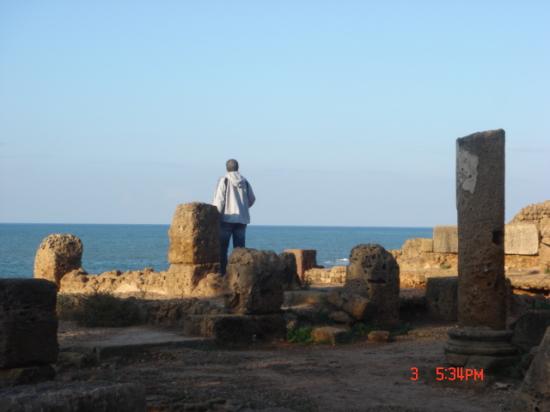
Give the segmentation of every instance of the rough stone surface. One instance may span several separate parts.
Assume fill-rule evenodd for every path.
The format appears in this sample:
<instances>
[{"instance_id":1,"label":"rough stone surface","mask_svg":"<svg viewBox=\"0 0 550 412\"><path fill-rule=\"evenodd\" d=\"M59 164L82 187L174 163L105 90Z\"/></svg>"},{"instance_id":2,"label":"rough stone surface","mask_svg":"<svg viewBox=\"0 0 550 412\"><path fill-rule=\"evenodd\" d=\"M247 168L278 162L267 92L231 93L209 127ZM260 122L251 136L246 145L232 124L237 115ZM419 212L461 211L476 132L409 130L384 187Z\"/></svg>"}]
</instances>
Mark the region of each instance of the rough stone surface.
<instances>
[{"instance_id":1,"label":"rough stone surface","mask_svg":"<svg viewBox=\"0 0 550 412\"><path fill-rule=\"evenodd\" d=\"M55 284L49 281L41 279L0 279L0 368L13 368L48 364L56 361L58 352L56 306L57 289Z\"/></svg>"},{"instance_id":2,"label":"rough stone surface","mask_svg":"<svg viewBox=\"0 0 550 412\"><path fill-rule=\"evenodd\" d=\"M440 253L458 253L458 239L457 226L435 226L433 230L433 252Z\"/></svg>"},{"instance_id":3,"label":"rough stone surface","mask_svg":"<svg viewBox=\"0 0 550 412\"><path fill-rule=\"evenodd\" d=\"M2 401L0 408L1 412L18 412L22 411L35 412L108 412L112 411L123 412L138 412L146 410L145 391L140 385L127 383L87 382L68 382L56 383L52 382L37 385L21 386L0 391L0 397Z\"/></svg>"},{"instance_id":4,"label":"rough stone surface","mask_svg":"<svg viewBox=\"0 0 550 412\"><path fill-rule=\"evenodd\" d=\"M459 305L458 318L460 326L486 326L496 329L504 329L506 316L506 290L504 272L504 130L498 130L476 133L457 140L457 157L456 180L458 220L458 271L459 275L458 296Z\"/></svg>"},{"instance_id":5,"label":"rough stone surface","mask_svg":"<svg viewBox=\"0 0 550 412\"><path fill-rule=\"evenodd\" d=\"M346 266L335 266L331 268L315 268L307 270L304 275L307 282L314 284L342 284L345 282L346 274Z\"/></svg>"},{"instance_id":6,"label":"rough stone surface","mask_svg":"<svg viewBox=\"0 0 550 412\"><path fill-rule=\"evenodd\" d=\"M177 298L193 296L202 297L221 296L226 290L224 278L219 275L219 263L209 264L172 264L167 272L156 272L151 269L124 272L116 271L105 272L98 275L90 275L80 270L71 271L64 276L61 281L59 291L65 294L92 294L97 292L113 294L120 297L127 297L132 296L142 298Z\"/></svg>"},{"instance_id":7,"label":"rough stone surface","mask_svg":"<svg viewBox=\"0 0 550 412\"><path fill-rule=\"evenodd\" d=\"M389 331L379 330L375 330L368 333L367 338L369 341L378 342L389 342L390 340L390 333Z\"/></svg>"},{"instance_id":8,"label":"rough stone surface","mask_svg":"<svg viewBox=\"0 0 550 412\"><path fill-rule=\"evenodd\" d=\"M71 234L52 234L43 239L36 253L34 265L34 277L48 280L58 285L62 277L67 273L81 267L81 262L83 250L83 246L81 240L77 237Z\"/></svg>"},{"instance_id":9,"label":"rough stone surface","mask_svg":"<svg viewBox=\"0 0 550 412\"><path fill-rule=\"evenodd\" d=\"M227 275L229 292L227 296L226 306L235 313L244 314L266 314L279 312L284 299L283 285L285 276L284 264L280 257L274 252L243 248L236 248L230 256L227 271Z\"/></svg>"},{"instance_id":10,"label":"rough stone surface","mask_svg":"<svg viewBox=\"0 0 550 412\"><path fill-rule=\"evenodd\" d=\"M355 319L360 321L366 319L369 307L369 299L359 294L346 291L335 290L327 293L327 302L334 306L338 309L342 310ZM374 309L372 309L373 313Z\"/></svg>"},{"instance_id":11,"label":"rough stone surface","mask_svg":"<svg viewBox=\"0 0 550 412\"><path fill-rule=\"evenodd\" d=\"M429 253L433 252L433 240L430 238L413 238L411 239L407 239L403 245L401 249L402 253L404 257L414 257L419 255L423 253Z\"/></svg>"},{"instance_id":12,"label":"rough stone surface","mask_svg":"<svg viewBox=\"0 0 550 412\"><path fill-rule=\"evenodd\" d=\"M533 223L516 223L514 224L509 224L505 226L505 253L515 255L535 255L538 253L539 243L539 236L537 226Z\"/></svg>"},{"instance_id":13,"label":"rough stone surface","mask_svg":"<svg viewBox=\"0 0 550 412\"><path fill-rule=\"evenodd\" d=\"M539 345L548 327L550 327L550 310L530 310L517 319L512 326L514 333L512 339L512 343L526 352L530 351L534 347Z\"/></svg>"},{"instance_id":14,"label":"rough stone surface","mask_svg":"<svg viewBox=\"0 0 550 412\"><path fill-rule=\"evenodd\" d=\"M288 249L283 252L294 254L293 255L295 256L298 276L302 282L306 278L304 277L307 270L317 267L316 258L316 250L304 249Z\"/></svg>"},{"instance_id":15,"label":"rough stone surface","mask_svg":"<svg viewBox=\"0 0 550 412\"><path fill-rule=\"evenodd\" d=\"M457 310L458 304L457 300L458 278L456 277L447 277L435 278L427 278L426 295L426 303L429 314L434 318L449 321L457 321Z\"/></svg>"},{"instance_id":16,"label":"rough stone surface","mask_svg":"<svg viewBox=\"0 0 550 412\"><path fill-rule=\"evenodd\" d=\"M344 289L347 293L360 295L369 300L365 315L373 323L386 326L391 326L397 324L399 320L399 267L394 257L380 245L370 244L362 244L353 248L350 254L350 263L347 269L347 274Z\"/></svg>"},{"instance_id":17,"label":"rough stone surface","mask_svg":"<svg viewBox=\"0 0 550 412\"><path fill-rule=\"evenodd\" d=\"M219 214L216 207L212 205L203 203L190 203L178 205L174 214L172 222L168 232L169 238L168 262L172 264L200 264L219 263L220 254L219 237Z\"/></svg>"},{"instance_id":18,"label":"rough stone surface","mask_svg":"<svg viewBox=\"0 0 550 412\"><path fill-rule=\"evenodd\" d=\"M329 343L333 345L346 342L349 340L349 329L341 327L325 326L321 327L317 327L312 329L311 336L313 342L318 343Z\"/></svg>"},{"instance_id":19,"label":"rough stone surface","mask_svg":"<svg viewBox=\"0 0 550 412\"><path fill-rule=\"evenodd\" d=\"M540 203L529 205L521 209L514 217L510 223L528 222L535 223L538 227L540 223L544 218L550 218L550 199Z\"/></svg>"},{"instance_id":20,"label":"rough stone surface","mask_svg":"<svg viewBox=\"0 0 550 412\"><path fill-rule=\"evenodd\" d=\"M299 289L301 285L300 278L298 275L295 255L291 253L284 252L279 255L283 263L285 276L284 279L284 290L294 290Z\"/></svg>"},{"instance_id":21,"label":"rough stone surface","mask_svg":"<svg viewBox=\"0 0 550 412\"><path fill-rule=\"evenodd\" d=\"M527 372L520 390L521 395L527 400L527 403L532 411L550 411L550 328L548 328L533 360Z\"/></svg>"}]
</instances>

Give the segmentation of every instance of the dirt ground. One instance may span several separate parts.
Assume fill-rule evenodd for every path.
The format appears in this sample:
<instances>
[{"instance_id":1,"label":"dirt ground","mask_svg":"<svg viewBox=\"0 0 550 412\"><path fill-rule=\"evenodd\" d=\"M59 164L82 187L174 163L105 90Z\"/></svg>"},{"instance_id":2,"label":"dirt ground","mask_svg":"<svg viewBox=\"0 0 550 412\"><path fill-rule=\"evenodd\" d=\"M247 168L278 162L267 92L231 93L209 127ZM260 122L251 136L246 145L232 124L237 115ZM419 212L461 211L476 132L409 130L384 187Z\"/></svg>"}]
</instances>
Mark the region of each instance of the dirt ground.
<instances>
[{"instance_id":1,"label":"dirt ground","mask_svg":"<svg viewBox=\"0 0 550 412\"><path fill-rule=\"evenodd\" d=\"M417 325L406 335L400 336L392 343L377 343L364 341L336 346L280 343L233 350L208 347L201 349L176 348L151 350L132 357L110 359L94 367L78 369L72 368L60 369L57 380L105 380L113 382L137 382L145 386L148 411L401 411L512 411L506 406L514 394L519 382L506 382L487 379L483 382L437 382L433 377L436 367L444 364L443 347L449 325ZM420 380L411 381L411 367L419 368Z\"/></svg>"}]
</instances>

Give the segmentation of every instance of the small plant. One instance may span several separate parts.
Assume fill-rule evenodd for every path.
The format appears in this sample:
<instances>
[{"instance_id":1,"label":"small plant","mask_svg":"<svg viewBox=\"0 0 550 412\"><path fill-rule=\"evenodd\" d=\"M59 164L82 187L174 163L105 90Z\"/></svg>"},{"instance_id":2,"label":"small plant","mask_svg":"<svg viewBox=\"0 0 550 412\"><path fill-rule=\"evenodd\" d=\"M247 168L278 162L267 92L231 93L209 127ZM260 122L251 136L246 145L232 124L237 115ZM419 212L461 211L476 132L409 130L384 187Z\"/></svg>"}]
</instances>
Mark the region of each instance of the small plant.
<instances>
[{"instance_id":1,"label":"small plant","mask_svg":"<svg viewBox=\"0 0 550 412\"><path fill-rule=\"evenodd\" d=\"M117 327L128 326L142 323L144 319L144 315L142 309L135 299L130 298L126 299L120 299L108 293L92 293L94 294L82 296L75 300L69 297L58 299L58 314L61 319L71 319L76 321L79 325L87 327Z\"/></svg>"},{"instance_id":2,"label":"small plant","mask_svg":"<svg viewBox=\"0 0 550 412\"><path fill-rule=\"evenodd\" d=\"M451 269L452 267L453 266L449 263L447 262L443 262L440 264L440 268L443 269Z\"/></svg>"},{"instance_id":3,"label":"small plant","mask_svg":"<svg viewBox=\"0 0 550 412\"><path fill-rule=\"evenodd\" d=\"M287 330L287 341L291 343L298 343L307 344L312 342L312 337L311 335L312 331L312 327L299 327L295 328Z\"/></svg>"},{"instance_id":4,"label":"small plant","mask_svg":"<svg viewBox=\"0 0 550 412\"><path fill-rule=\"evenodd\" d=\"M550 274L550 266L546 266L544 270L545 275L546 274Z\"/></svg>"}]
</instances>

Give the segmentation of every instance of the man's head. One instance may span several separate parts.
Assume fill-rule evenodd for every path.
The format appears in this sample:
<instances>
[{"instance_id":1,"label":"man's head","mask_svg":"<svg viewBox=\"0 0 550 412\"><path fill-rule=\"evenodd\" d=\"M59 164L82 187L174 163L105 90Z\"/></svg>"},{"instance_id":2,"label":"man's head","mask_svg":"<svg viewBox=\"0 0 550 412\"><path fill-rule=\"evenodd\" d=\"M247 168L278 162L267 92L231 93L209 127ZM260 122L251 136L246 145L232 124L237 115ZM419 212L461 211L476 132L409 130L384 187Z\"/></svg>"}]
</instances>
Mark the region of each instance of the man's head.
<instances>
[{"instance_id":1,"label":"man's head","mask_svg":"<svg viewBox=\"0 0 550 412\"><path fill-rule=\"evenodd\" d=\"M231 172L238 171L239 167L237 160L233 159L229 159L226 163L226 168L228 172Z\"/></svg>"}]
</instances>

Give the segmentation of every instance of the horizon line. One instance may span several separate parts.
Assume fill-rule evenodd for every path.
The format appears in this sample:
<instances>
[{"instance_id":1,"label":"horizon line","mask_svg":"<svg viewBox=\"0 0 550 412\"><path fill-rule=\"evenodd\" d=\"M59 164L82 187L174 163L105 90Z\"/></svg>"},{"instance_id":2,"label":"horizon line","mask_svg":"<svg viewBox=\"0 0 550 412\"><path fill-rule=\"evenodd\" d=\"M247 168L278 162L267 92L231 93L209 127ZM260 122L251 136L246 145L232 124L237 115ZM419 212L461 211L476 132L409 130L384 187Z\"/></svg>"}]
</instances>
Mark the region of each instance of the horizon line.
<instances>
[{"instance_id":1,"label":"horizon line","mask_svg":"<svg viewBox=\"0 0 550 412\"><path fill-rule=\"evenodd\" d=\"M250 224L248 226L284 227L321 227L344 228L410 228L433 229L434 226L395 226L373 225L362 226L348 225L329 225L307 224L300 225L298 224ZM77 223L73 222L69 223L49 222L0 222L0 225L91 225L109 225L114 226L119 225L130 226L128 225L143 226L170 226L170 223Z\"/></svg>"}]
</instances>

